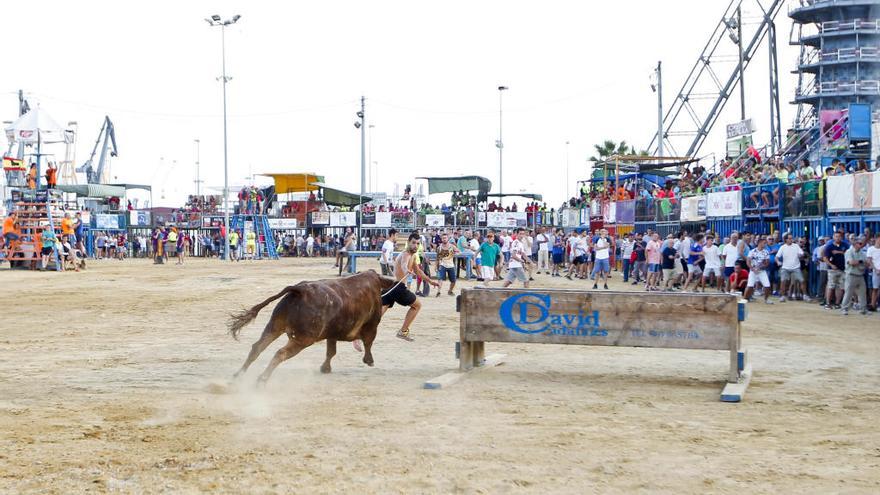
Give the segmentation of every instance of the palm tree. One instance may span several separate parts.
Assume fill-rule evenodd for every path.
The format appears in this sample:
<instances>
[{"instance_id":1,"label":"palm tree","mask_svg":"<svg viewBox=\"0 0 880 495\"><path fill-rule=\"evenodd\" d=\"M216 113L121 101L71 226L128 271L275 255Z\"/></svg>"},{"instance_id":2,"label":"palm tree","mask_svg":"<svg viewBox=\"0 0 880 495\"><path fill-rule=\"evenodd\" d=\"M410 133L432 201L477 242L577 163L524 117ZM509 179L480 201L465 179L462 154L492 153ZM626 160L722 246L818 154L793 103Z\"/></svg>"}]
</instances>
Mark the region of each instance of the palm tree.
<instances>
[{"instance_id":1,"label":"palm tree","mask_svg":"<svg viewBox=\"0 0 880 495\"><path fill-rule=\"evenodd\" d=\"M601 162L616 154L625 154L629 153L630 148L625 141L622 141L618 144L611 140L606 140L601 144L597 144L593 146L598 156L593 156L589 158L590 161L595 162Z\"/></svg>"}]
</instances>

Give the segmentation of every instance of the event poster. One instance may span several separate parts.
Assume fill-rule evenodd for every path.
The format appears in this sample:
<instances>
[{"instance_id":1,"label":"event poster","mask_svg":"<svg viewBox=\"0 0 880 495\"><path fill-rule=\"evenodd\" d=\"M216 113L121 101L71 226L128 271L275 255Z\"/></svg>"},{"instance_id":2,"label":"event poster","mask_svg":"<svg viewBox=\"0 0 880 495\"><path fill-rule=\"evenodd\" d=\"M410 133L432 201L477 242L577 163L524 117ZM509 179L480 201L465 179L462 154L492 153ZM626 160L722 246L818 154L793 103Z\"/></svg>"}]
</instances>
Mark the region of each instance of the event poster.
<instances>
[{"instance_id":1,"label":"event poster","mask_svg":"<svg viewBox=\"0 0 880 495\"><path fill-rule=\"evenodd\" d=\"M827 204L829 212L844 211L854 211L880 209L880 172L873 172L839 176L831 176L826 180L827 194Z\"/></svg>"},{"instance_id":2,"label":"event poster","mask_svg":"<svg viewBox=\"0 0 880 495\"><path fill-rule=\"evenodd\" d=\"M495 228L508 228L525 227L528 225L526 212L487 212L487 226Z\"/></svg>"},{"instance_id":3,"label":"event poster","mask_svg":"<svg viewBox=\"0 0 880 495\"><path fill-rule=\"evenodd\" d=\"M734 191L714 192L707 194L706 212L706 216L715 218L722 217L739 216L742 212L742 191L738 190L732 190Z\"/></svg>"},{"instance_id":4,"label":"event poster","mask_svg":"<svg viewBox=\"0 0 880 495\"><path fill-rule=\"evenodd\" d=\"M311 221L312 225L330 225L330 212L322 211L311 212Z\"/></svg>"},{"instance_id":5,"label":"event poster","mask_svg":"<svg viewBox=\"0 0 880 495\"><path fill-rule=\"evenodd\" d=\"M425 214L425 226L432 228L443 228L445 221L445 215L441 214Z\"/></svg>"},{"instance_id":6,"label":"event poster","mask_svg":"<svg viewBox=\"0 0 880 495\"><path fill-rule=\"evenodd\" d=\"M120 229L119 222L119 216L115 214L96 214L96 228L106 230L116 230Z\"/></svg>"},{"instance_id":7,"label":"event poster","mask_svg":"<svg viewBox=\"0 0 880 495\"><path fill-rule=\"evenodd\" d=\"M701 195L700 196L696 196L681 198L681 205L680 222L693 222L705 220L707 213L706 197Z\"/></svg>"},{"instance_id":8,"label":"event poster","mask_svg":"<svg viewBox=\"0 0 880 495\"><path fill-rule=\"evenodd\" d=\"M142 227L150 225L150 212L143 210L130 210L129 213L129 225L134 226ZM84 223L86 222L84 214L83 219Z\"/></svg>"},{"instance_id":9,"label":"event poster","mask_svg":"<svg viewBox=\"0 0 880 495\"><path fill-rule=\"evenodd\" d=\"M342 227L357 226L357 216L356 212L330 212L330 227Z\"/></svg>"},{"instance_id":10,"label":"event poster","mask_svg":"<svg viewBox=\"0 0 880 495\"><path fill-rule=\"evenodd\" d=\"M270 229L275 230L292 230L297 229L298 223L296 218L268 218L268 222Z\"/></svg>"}]
</instances>

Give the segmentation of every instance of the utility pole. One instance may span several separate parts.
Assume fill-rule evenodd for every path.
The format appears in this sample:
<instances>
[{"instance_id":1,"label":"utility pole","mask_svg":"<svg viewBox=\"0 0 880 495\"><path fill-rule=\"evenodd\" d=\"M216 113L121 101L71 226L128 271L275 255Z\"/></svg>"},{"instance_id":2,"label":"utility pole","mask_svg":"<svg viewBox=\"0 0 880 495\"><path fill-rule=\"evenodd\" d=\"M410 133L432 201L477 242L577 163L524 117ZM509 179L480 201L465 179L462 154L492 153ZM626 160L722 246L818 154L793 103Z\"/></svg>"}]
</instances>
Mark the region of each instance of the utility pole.
<instances>
[{"instance_id":1,"label":"utility pole","mask_svg":"<svg viewBox=\"0 0 880 495\"><path fill-rule=\"evenodd\" d=\"M365 193L365 188L366 152L366 135L365 112L365 97L361 95L361 108L357 115L360 120L355 123L355 127L360 129L361 135L361 169L360 176L361 180L360 189L358 210L357 231L357 243L358 249L362 249L362 217L363 197Z\"/></svg>"},{"instance_id":2,"label":"utility pole","mask_svg":"<svg viewBox=\"0 0 880 495\"><path fill-rule=\"evenodd\" d=\"M373 134L375 125L371 124L368 126L369 130L369 152L367 169L367 176L368 180L367 185L367 192L375 193L372 177L373 176L372 171L373 162L372 158L373 140Z\"/></svg>"},{"instance_id":3,"label":"utility pole","mask_svg":"<svg viewBox=\"0 0 880 495\"><path fill-rule=\"evenodd\" d=\"M658 146L657 157L664 157L663 144L663 116L662 93L662 78L661 61L658 61L656 71L657 83L656 90L658 97L658 111L657 134Z\"/></svg>"},{"instance_id":4,"label":"utility pole","mask_svg":"<svg viewBox=\"0 0 880 495\"><path fill-rule=\"evenodd\" d=\"M224 176L224 227L226 235L223 237L224 249L223 260L229 260L229 244L227 240L229 233L230 226L229 215L229 196L228 173L228 144L227 121L227 106L226 87L231 77L227 77L225 66L225 27L235 23L240 19L241 15L236 15L229 19L222 21L220 15L212 15L210 19L204 19L212 26L221 26L222 78L223 110Z\"/></svg>"},{"instance_id":5,"label":"utility pole","mask_svg":"<svg viewBox=\"0 0 880 495\"><path fill-rule=\"evenodd\" d=\"M501 206L503 202L503 151L502 128L502 101L503 91L508 90L508 86L498 86L499 96L499 130L498 139L496 142L496 146L499 151L499 199L498 206Z\"/></svg>"},{"instance_id":6,"label":"utility pole","mask_svg":"<svg viewBox=\"0 0 880 495\"><path fill-rule=\"evenodd\" d=\"M196 196L200 196L200 186L201 182L200 177L200 140L195 138L194 142L196 147L196 156L195 163L196 175L195 186L196 192Z\"/></svg>"}]
</instances>

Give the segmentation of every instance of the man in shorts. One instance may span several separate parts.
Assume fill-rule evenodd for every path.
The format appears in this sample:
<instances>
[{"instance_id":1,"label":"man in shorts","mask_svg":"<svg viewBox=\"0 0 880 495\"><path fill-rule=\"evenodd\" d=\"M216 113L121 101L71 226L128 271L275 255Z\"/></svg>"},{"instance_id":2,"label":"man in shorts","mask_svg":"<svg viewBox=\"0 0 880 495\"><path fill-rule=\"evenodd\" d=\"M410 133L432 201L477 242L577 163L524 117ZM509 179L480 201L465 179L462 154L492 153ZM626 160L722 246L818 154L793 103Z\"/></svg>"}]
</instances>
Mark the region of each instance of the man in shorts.
<instances>
[{"instance_id":1,"label":"man in shorts","mask_svg":"<svg viewBox=\"0 0 880 495\"><path fill-rule=\"evenodd\" d=\"M611 241L607 234L607 230L601 229L594 243L594 254L595 260L592 272L594 279L593 290L598 289L599 276L602 278L604 289L608 290L607 280L610 270L610 259Z\"/></svg>"},{"instance_id":2,"label":"man in shorts","mask_svg":"<svg viewBox=\"0 0 880 495\"><path fill-rule=\"evenodd\" d=\"M880 234L875 236L874 244L868 248L866 254L872 283L871 308L874 312L878 310L878 298L880 298Z\"/></svg>"},{"instance_id":3,"label":"man in shorts","mask_svg":"<svg viewBox=\"0 0 880 495\"><path fill-rule=\"evenodd\" d=\"M56 248L56 244L58 240L56 235L53 229L49 228L43 231L41 235L41 269L46 270L50 256L52 256Z\"/></svg>"},{"instance_id":4,"label":"man in shorts","mask_svg":"<svg viewBox=\"0 0 880 495\"><path fill-rule=\"evenodd\" d=\"M500 256L500 246L495 242L495 232L489 231L486 236L486 240L480 245L480 253L482 262L481 269L481 275L485 286L488 286L490 281L495 279L496 270L495 268Z\"/></svg>"},{"instance_id":5,"label":"man in shorts","mask_svg":"<svg viewBox=\"0 0 880 495\"><path fill-rule=\"evenodd\" d=\"M409 307L401 328L395 336L407 341L413 341L409 334L411 325L421 308L421 303L413 292L406 288L405 281L409 276L416 275L437 288L441 285L437 282L430 278L422 269L415 256L420 244L420 235L415 232L409 235L407 243L407 249L394 259L394 273L397 283L390 289L382 294L382 315L395 304Z\"/></svg>"},{"instance_id":6,"label":"man in shorts","mask_svg":"<svg viewBox=\"0 0 880 495\"><path fill-rule=\"evenodd\" d=\"M864 236L854 238L851 247L845 252L845 261L846 265L845 272L845 291L842 305L841 314L846 316L853 303L853 299L857 299L861 315L867 315L867 304L865 274L867 263L866 255L863 250L866 240Z\"/></svg>"},{"instance_id":7,"label":"man in shorts","mask_svg":"<svg viewBox=\"0 0 880 495\"><path fill-rule=\"evenodd\" d=\"M661 273L662 255L661 244L659 240L659 234L653 233L645 248L648 274L647 273L645 290L649 291L654 291L659 290L659 282Z\"/></svg>"},{"instance_id":8,"label":"man in shorts","mask_svg":"<svg viewBox=\"0 0 880 495\"><path fill-rule=\"evenodd\" d=\"M826 309L833 309L843 303L842 299L844 290L846 262L845 261L845 254L849 247L849 243L843 239L843 232L838 231L833 234L833 238L825 246L822 256L823 261L827 264L827 276Z\"/></svg>"},{"instance_id":9,"label":"man in shorts","mask_svg":"<svg viewBox=\"0 0 880 495\"><path fill-rule=\"evenodd\" d=\"M780 292L780 302L786 302L789 291L794 289L794 284L799 283L805 301L809 301L809 297L807 293L806 283L801 270L801 260L804 255L803 251L799 245L793 242L793 238L791 234L785 233L783 240L783 245L778 248L775 261L780 268L780 279L781 283Z\"/></svg>"},{"instance_id":10,"label":"man in shorts","mask_svg":"<svg viewBox=\"0 0 880 495\"><path fill-rule=\"evenodd\" d=\"M516 280L523 282L525 288L528 288L528 277L525 271L525 264L528 263L527 256L524 245L520 238L526 235L524 229L518 228L513 235L513 239L510 244L508 268L508 272L503 283L503 287L508 287Z\"/></svg>"},{"instance_id":11,"label":"man in shorts","mask_svg":"<svg viewBox=\"0 0 880 495\"><path fill-rule=\"evenodd\" d=\"M455 254L461 251L455 243L449 242L448 235L444 233L441 236L441 242L437 249L435 269L437 271L439 284L437 290L436 296L440 297L443 281L447 278L450 283L450 287L448 291L448 295L453 295L457 274L455 259Z\"/></svg>"},{"instance_id":12,"label":"man in shorts","mask_svg":"<svg viewBox=\"0 0 880 495\"><path fill-rule=\"evenodd\" d=\"M10 260L18 243L20 237L17 226L17 213L13 211L4 219L2 231L3 239L5 246L5 259Z\"/></svg>"},{"instance_id":13,"label":"man in shorts","mask_svg":"<svg viewBox=\"0 0 880 495\"><path fill-rule=\"evenodd\" d=\"M771 293L771 289L769 277L766 269L769 264L769 259L770 255L767 249L767 244L766 239L760 237L757 247L748 253L747 262L750 269L745 295L745 299L749 300L755 289L755 285L760 281L764 289L764 300L766 304L774 304L769 298Z\"/></svg>"},{"instance_id":14,"label":"man in shorts","mask_svg":"<svg viewBox=\"0 0 880 495\"><path fill-rule=\"evenodd\" d=\"M233 229L230 233L228 237L229 246L230 254L230 261L240 261L239 250L240 235L239 232Z\"/></svg>"},{"instance_id":15,"label":"man in shorts","mask_svg":"<svg viewBox=\"0 0 880 495\"><path fill-rule=\"evenodd\" d=\"M704 259L702 242L703 238L703 234L697 233L689 244L682 248L682 253L688 252L687 261L687 279L681 291L687 291L688 286L693 281L697 281L693 292L697 292L700 287L703 286L703 281L701 263ZM684 243L690 238L686 237Z\"/></svg>"},{"instance_id":16,"label":"man in shorts","mask_svg":"<svg viewBox=\"0 0 880 495\"><path fill-rule=\"evenodd\" d=\"M736 270L736 263L739 259L739 253L738 248L739 236L737 232L732 232L728 243L724 245L721 254L724 261L724 270L723 274L725 279L722 291L728 291L733 292L734 288L730 287L728 282L731 276Z\"/></svg>"},{"instance_id":17,"label":"man in shorts","mask_svg":"<svg viewBox=\"0 0 880 495\"><path fill-rule=\"evenodd\" d=\"M706 285L712 286L713 283L719 291L724 291L724 286L722 274L722 262L719 247L714 243L715 239L713 235L707 235L705 244L703 247L703 254L705 261L705 269L703 275L704 292Z\"/></svg>"},{"instance_id":18,"label":"man in shorts","mask_svg":"<svg viewBox=\"0 0 880 495\"><path fill-rule=\"evenodd\" d=\"M672 234L669 234L663 246L661 253L661 265L663 276L665 280L664 289L667 291L674 290L674 282L676 277L677 251L674 246L674 242L675 240Z\"/></svg>"}]
</instances>

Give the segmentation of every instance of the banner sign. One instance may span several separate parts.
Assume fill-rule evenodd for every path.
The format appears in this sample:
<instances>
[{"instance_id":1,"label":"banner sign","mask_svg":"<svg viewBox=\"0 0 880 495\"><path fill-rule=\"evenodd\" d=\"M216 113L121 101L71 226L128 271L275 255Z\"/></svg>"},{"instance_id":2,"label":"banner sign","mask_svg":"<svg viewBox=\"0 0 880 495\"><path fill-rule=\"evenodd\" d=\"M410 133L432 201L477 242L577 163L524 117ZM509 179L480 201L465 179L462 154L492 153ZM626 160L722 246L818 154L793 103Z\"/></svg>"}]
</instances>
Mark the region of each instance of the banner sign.
<instances>
[{"instance_id":1,"label":"banner sign","mask_svg":"<svg viewBox=\"0 0 880 495\"><path fill-rule=\"evenodd\" d=\"M342 227L357 226L357 216L355 212L330 212L330 227Z\"/></svg>"},{"instance_id":2,"label":"banner sign","mask_svg":"<svg viewBox=\"0 0 880 495\"><path fill-rule=\"evenodd\" d=\"M119 222L119 216L114 214L96 214L96 229L116 230L120 229Z\"/></svg>"},{"instance_id":3,"label":"banner sign","mask_svg":"<svg viewBox=\"0 0 880 495\"><path fill-rule=\"evenodd\" d=\"M381 228L386 228L391 227L392 217L391 212L376 212L372 213L364 213L362 217L362 224L364 227Z\"/></svg>"},{"instance_id":4,"label":"banner sign","mask_svg":"<svg viewBox=\"0 0 880 495\"><path fill-rule=\"evenodd\" d=\"M270 229L275 230L292 230L298 228L298 223L296 218L268 218L268 222Z\"/></svg>"},{"instance_id":5,"label":"banner sign","mask_svg":"<svg viewBox=\"0 0 880 495\"><path fill-rule=\"evenodd\" d=\"M129 213L129 225L141 227L150 226L150 220L151 216L149 211L137 210L130 210ZM86 223L85 216L84 214L83 218L83 222Z\"/></svg>"},{"instance_id":6,"label":"banner sign","mask_svg":"<svg viewBox=\"0 0 880 495\"><path fill-rule=\"evenodd\" d=\"M528 225L526 212L487 212L487 226L497 228L506 228L525 227Z\"/></svg>"},{"instance_id":7,"label":"banner sign","mask_svg":"<svg viewBox=\"0 0 880 495\"><path fill-rule=\"evenodd\" d=\"M849 175L828 177L826 181L827 190L826 197L829 212L870 210L875 209L880 209L880 171L871 173L862 173Z\"/></svg>"},{"instance_id":8,"label":"banner sign","mask_svg":"<svg viewBox=\"0 0 880 495\"><path fill-rule=\"evenodd\" d=\"M425 214L425 226L432 228L439 228L445 226L445 215L441 214Z\"/></svg>"},{"instance_id":9,"label":"banner sign","mask_svg":"<svg viewBox=\"0 0 880 495\"><path fill-rule=\"evenodd\" d=\"M627 201L618 201L616 208L616 220L618 224L634 224L635 220L635 200L631 200Z\"/></svg>"},{"instance_id":10,"label":"banner sign","mask_svg":"<svg viewBox=\"0 0 880 495\"><path fill-rule=\"evenodd\" d=\"M734 190L734 191L714 192L707 194L706 216L714 218L721 217L740 216L742 213L742 191Z\"/></svg>"},{"instance_id":11,"label":"banner sign","mask_svg":"<svg viewBox=\"0 0 880 495\"><path fill-rule=\"evenodd\" d=\"M616 223L616 202L608 202L602 205L602 214L604 223L608 223L612 224Z\"/></svg>"},{"instance_id":12,"label":"banner sign","mask_svg":"<svg viewBox=\"0 0 880 495\"><path fill-rule=\"evenodd\" d=\"M706 202L706 197L701 195L702 196L697 196L681 198L681 203L680 222L695 222L705 220L707 207Z\"/></svg>"},{"instance_id":13,"label":"banner sign","mask_svg":"<svg viewBox=\"0 0 880 495\"><path fill-rule=\"evenodd\" d=\"M562 215L561 221L563 227L577 227L582 225L581 218L581 209L566 209L561 211Z\"/></svg>"},{"instance_id":14,"label":"banner sign","mask_svg":"<svg viewBox=\"0 0 880 495\"><path fill-rule=\"evenodd\" d=\"M755 130L752 119L746 119L726 126L727 130L727 139L733 139L752 134Z\"/></svg>"},{"instance_id":15,"label":"banner sign","mask_svg":"<svg viewBox=\"0 0 880 495\"><path fill-rule=\"evenodd\" d=\"M330 212L323 211L311 212L311 221L312 225L330 225Z\"/></svg>"}]
</instances>

